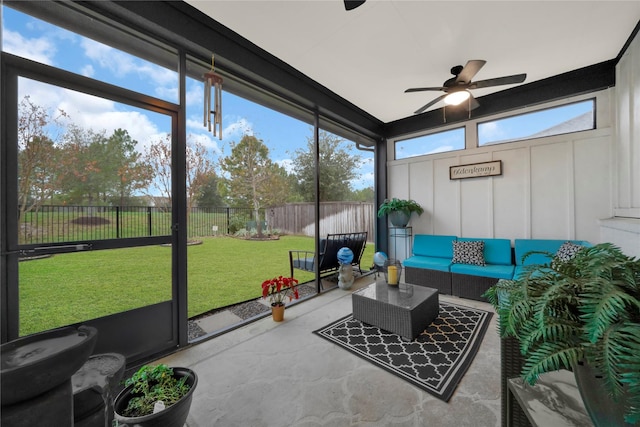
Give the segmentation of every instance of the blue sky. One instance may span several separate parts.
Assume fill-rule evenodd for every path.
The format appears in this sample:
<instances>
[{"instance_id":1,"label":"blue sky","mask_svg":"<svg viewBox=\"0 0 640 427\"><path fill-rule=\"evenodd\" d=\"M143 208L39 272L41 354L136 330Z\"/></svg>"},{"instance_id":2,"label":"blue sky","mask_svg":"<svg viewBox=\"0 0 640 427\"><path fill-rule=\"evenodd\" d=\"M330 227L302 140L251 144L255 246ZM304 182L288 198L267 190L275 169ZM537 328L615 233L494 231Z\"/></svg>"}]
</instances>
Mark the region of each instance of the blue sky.
<instances>
[{"instance_id":1,"label":"blue sky","mask_svg":"<svg viewBox=\"0 0 640 427\"><path fill-rule=\"evenodd\" d=\"M178 99L178 73L167 69L3 6L2 7L3 28L2 49L7 52L89 77L176 103ZM312 126L233 95L223 90L222 104L223 118L223 140L213 136L203 125L203 82L187 79L187 132L189 137L206 146L213 161L222 153L229 154L229 142L238 142L244 134L252 134L264 141L269 148L272 160L289 168L293 151L306 146L307 138L312 136ZM106 130L107 134L118 128L126 129L133 138L139 142L139 150L143 151L146 146L168 131L168 118L121 104L21 78L19 89L21 98L28 93L32 102L54 111L60 108L70 115L74 123L97 131ZM354 189L373 186L373 154L356 150L354 144L344 144L365 160L359 172L359 178L351 182Z\"/></svg>"}]
</instances>

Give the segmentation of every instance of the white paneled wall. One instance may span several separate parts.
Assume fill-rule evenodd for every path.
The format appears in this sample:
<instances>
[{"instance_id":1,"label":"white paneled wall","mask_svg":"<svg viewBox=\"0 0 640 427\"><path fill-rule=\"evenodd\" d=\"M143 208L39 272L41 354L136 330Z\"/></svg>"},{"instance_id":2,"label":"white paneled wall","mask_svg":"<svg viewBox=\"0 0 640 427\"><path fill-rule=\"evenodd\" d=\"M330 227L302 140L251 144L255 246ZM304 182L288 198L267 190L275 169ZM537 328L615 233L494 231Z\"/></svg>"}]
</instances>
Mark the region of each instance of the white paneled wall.
<instances>
[{"instance_id":1,"label":"white paneled wall","mask_svg":"<svg viewBox=\"0 0 640 427\"><path fill-rule=\"evenodd\" d=\"M615 204L617 216L640 218L640 36L636 36L620 60L616 68L616 85L615 89L616 109L616 155L617 167L616 171L617 187Z\"/></svg>"},{"instance_id":2,"label":"white paneled wall","mask_svg":"<svg viewBox=\"0 0 640 427\"><path fill-rule=\"evenodd\" d=\"M458 151L389 162L390 197L413 198L425 207L425 215L411 219L414 233L451 234L467 237L584 239L595 243L600 240L599 220L612 216L612 139L610 126L596 130ZM484 162L502 159L503 172L502 176L449 180L449 166Z\"/></svg>"},{"instance_id":3,"label":"white paneled wall","mask_svg":"<svg viewBox=\"0 0 640 427\"><path fill-rule=\"evenodd\" d=\"M614 216L601 221L601 240L611 242L617 245L628 255L640 258L640 37L636 35L616 67L615 108L615 141L613 154L614 170L614 190L612 196L612 204L614 208Z\"/></svg>"},{"instance_id":4,"label":"white paneled wall","mask_svg":"<svg viewBox=\"0 0 640 427\"><path fill-rule=\"evenodd\" d=\"M512 146L503 145L504 150L493 152L494 159L503 161L503 176L492 178L493 188L493 220L494 236L509 238L513 236L525 236L530 234L530 210L530 171L529 148L508 144Z\"/></svg>"}]
</instances>

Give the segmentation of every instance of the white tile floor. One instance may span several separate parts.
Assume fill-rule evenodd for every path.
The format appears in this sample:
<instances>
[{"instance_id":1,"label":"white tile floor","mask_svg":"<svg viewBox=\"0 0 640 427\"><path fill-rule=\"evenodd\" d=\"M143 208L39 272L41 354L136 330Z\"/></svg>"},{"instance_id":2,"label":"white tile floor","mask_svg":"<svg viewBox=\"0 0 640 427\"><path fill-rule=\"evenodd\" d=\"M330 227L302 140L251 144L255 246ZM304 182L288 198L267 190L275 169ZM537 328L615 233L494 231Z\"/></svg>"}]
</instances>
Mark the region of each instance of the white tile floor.
<instances>
[{"instance_id":1,"label":"white tile floor","mask_svg":"<svg viewBox=\"0 0 640 427\"><path fill-rule=\"evenodd\" d=\"M180 351L160 360L172 366L186 366L196 371L199 381L187 423L189 427L221 426L225 427L344 426L422 426L488 427L500 425L499 339L494 315L478 354L450 401L446 403L327 341L313 334L315 330L351 312L351 291L371 283L373 276L359 279L351 290L336 289L286 309L285 322L277 323L267 317L215 338ZM442 300L492 310L488 304L441 295Z\"/></svg>"}]
</instances>

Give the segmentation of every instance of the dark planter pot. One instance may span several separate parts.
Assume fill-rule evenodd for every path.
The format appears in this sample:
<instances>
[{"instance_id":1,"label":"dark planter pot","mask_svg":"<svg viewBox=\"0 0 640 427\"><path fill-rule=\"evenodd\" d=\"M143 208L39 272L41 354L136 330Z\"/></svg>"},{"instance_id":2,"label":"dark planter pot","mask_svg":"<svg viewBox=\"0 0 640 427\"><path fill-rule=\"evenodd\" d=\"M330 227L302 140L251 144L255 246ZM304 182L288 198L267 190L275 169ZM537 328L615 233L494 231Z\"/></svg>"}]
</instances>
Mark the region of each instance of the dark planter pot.
<instances>
[{"instance_id":1,"label":"dark planter pot","mask_svg":"<svg viewBox=\"0 0 640 427\"><path fill-rule=\"evenodd\" d=\"M398 227L406 227L409 222L410 218L410 213L408 216L405 212L401 211L395 211L388 214L389 219L392 225Z\"/></svg>"},{"instance_id":2,"label":"dark planter pot","mask_svg":"<svg viewBox=\"0 0 640 427\"><path fill-rule=\"evenodd\" d=\"M176 403L157 413L138 417L126 417L121 414L127 406L129 400L132 396L131 390L133 385L127 387L119 393L115 400L114 406L115 418L118 426L141 427L184 427L190 408L194 391L198 381L196 373L188 368L174 367L173 370L175 378L181 378L184 376L188 376L186 383L191 387L186 395Z\"/></svg>"},{"instance_id":3,"label":"dark planter pot","mask_svg":"<svg viewBox=\"0 0 640 427\"><path fill-rule=\"evenodd\" d=\"M604 380L596 371L586 364L580 364L573 369L577 385L588 413L596 427L620 427L633 426L624 421L625 405L625 399L623 395L620 401L614 401L608 394L605 388Z\"/></svg>"}]
</instances>

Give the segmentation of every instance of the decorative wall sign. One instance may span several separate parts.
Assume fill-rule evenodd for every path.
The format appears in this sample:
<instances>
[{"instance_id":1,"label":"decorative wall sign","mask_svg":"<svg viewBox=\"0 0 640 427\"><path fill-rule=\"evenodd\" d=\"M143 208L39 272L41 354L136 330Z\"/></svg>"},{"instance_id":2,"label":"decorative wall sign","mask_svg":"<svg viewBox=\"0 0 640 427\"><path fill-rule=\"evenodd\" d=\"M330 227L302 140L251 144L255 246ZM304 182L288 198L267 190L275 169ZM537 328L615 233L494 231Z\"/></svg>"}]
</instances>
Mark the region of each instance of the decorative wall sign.
<instances>
[{"instance_id":1,"label":"decorative wall sign","mask_svg":"<svg viewBox=\"0 0 640 427\"><path fill-rule=\"evenodd\" d=\"M454 166L450 166L450 180L480 177L502 175L502 161L500 160L495 161L464 165Z\"/></svg>"}]
</instances>

